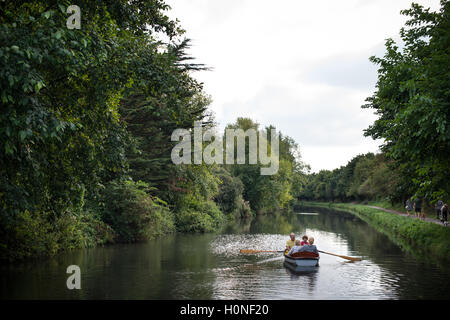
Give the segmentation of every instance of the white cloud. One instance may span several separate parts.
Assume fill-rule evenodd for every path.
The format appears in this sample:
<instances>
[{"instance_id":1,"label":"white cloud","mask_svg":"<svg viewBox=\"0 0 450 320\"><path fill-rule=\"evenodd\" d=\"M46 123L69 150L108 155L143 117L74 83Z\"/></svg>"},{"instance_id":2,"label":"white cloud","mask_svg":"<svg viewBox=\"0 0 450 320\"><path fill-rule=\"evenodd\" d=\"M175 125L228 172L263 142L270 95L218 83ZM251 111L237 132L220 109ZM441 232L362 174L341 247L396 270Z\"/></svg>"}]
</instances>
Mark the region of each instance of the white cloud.
<instances>
[{"instance_id":1,"label":"white cloud","mask_svg":"<svg viewBox=\"0 0 450 320\"><path fill-rule=\"evenodd\" d=\"M377 143L368 138L364 138L362 130L374 121L375 117L370 110L360 108L366 98L373 93L378 69L368 61L369 56L383 54L383 45L386 38L398 39L398 33L407 18L400 15L399 11L410 7L411 0L386 0L302 1L294 0L279 2L263 0L167 0L173 9L169 16L179 19L187 37L193 39L193 46L190 52L198 61L212 67L213 71L197 73L193 76L205 83L205 91L213 97L212 108L221 127L241 116L247 116L259 121L262 126L272 124L299 142L304 160L316 171L323 168L332 169L344 164L357 154L377 150ZM439 8L439 0L415 1L433 9Z\"/></svg>"}]
</instances>

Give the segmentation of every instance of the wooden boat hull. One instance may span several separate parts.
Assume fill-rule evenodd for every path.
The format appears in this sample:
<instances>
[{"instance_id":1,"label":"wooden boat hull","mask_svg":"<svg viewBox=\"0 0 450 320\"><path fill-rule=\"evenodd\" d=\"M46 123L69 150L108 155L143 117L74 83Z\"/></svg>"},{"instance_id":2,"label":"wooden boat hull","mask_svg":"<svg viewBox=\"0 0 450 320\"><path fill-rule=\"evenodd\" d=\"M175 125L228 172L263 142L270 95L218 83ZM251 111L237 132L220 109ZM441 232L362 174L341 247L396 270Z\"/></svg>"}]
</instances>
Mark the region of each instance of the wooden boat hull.
<instances>
[{"instance_id":1,"label":"wooden boat hull","mask_svg":"<svg viewBox=\"0 0 450 320\"><path fill-rule=\"evenodd\" d=\"M319 265L319 261L320 257L319 256L315 257L292 257L285 254L284 256L285 258L285 262L298 267L315 267Z\"/></svg>"}]
</instances>

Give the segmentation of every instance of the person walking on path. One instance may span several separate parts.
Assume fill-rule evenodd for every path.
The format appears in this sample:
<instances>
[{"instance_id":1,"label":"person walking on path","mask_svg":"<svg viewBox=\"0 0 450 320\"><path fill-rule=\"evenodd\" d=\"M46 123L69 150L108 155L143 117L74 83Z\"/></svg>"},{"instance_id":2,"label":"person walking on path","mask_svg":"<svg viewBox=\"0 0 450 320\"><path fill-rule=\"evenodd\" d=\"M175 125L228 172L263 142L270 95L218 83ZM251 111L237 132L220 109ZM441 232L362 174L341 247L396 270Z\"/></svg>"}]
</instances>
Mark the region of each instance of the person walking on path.
<instances>
[{"instance_id":1,"label":"person walking on path","mask_svg":"<svg viewBox=\"0 0 450 320\"><path fill-rule=\"evenodd\" d=\"M441 214L441 210L444 204L442 200L438 200L436 206L435 205L436 216L437 214L436 219L439 220L440 220Z\"/></svg>"},{"instance_id":2,"label":"person walking on path","mask_svg":"<svg viewBox=\"0 0 450 320\"><path fill-rule=\"evenodd\" d=\"M405 208L407 213L408 218L410 216L413 209L413 201L412 203L411 198L407 198L405 205L406 204Z\"/></svg>"},{"instance_id":3,"label":"person walking on path","mask_svg":"<svg viewBox=\"0 0 450 320\"><path fill-rule=\"evenodd\" d=\"M415 217L422 218L422 202L421 198L417 197L416 197L414 201Z\"/></svg>"},{"instance_id":4,"label":"person walking on path","mask_svg":"<svg viewBox=\"0 0 450 320\"><path fill-rule=\"evenodd\" d=\"M441 220L444 226L447 226L448 224L447 220L448 214L448 206L447 204L443 204L442 208L441 209Z\"/></svg>"}]
</instances>

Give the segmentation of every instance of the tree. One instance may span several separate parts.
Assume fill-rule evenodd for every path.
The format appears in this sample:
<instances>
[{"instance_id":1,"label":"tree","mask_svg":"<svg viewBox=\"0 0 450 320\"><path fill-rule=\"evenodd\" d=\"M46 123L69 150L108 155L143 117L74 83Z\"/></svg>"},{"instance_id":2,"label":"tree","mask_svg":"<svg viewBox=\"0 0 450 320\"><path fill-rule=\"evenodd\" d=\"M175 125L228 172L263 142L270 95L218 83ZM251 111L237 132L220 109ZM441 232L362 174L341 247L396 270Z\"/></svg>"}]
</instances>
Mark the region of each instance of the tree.
<instances>
[{"instance_id":1,"label":"tree","mask_svg":"<svg viewBox=\"0 0 450 320\"><path fill-rule=\"evenodd\" d=\"M450 159L447 154L450 149L450 134L448 127L450 120L450 51L450 40L448 36L450 32L450 1L442 0L440 12L433 12L413 3L411 8L401 12L411 18L400 32L404 45L403 51L399 49L392 39L386 40L386 53L383 58L371 57L371 61L379 66L377 88L374 94L365 101L369 102L362 108L372 108L379 117L365 132L365 136L371 136L375 139L383 138L385 142L381 147L388 157L396 161L403 172L409 172L409 179L414 185L415 192L430 199L449 197L450 185L448 178L450 170Z\"/></svg>"},{"instance_id":2,"label":"tree","mask_svg":"<svg viewBox=\"0 0 450 320\"><path fill-rule=\"evenodd\" d=\"M84 239L73 241L84 225L78 222L83 219L90 221L91 230L97 226L99 209L102 205L101 191L114 180L122 182L127 179L128 163L127 155L132 141L119 112L120 102L130 95L130 91L142 88L142 70L148 67L153 71L159 70L150 82L145 78L149 90L160 90L154 96L161 98L163 93L160 88L171 82L176 69L183 70L186 58L172 39L183 33L176 22L168 18L165 12L169 7L161 0L139 1L117 0L108 2L81 0L76 3L82 10L82 29L68 29L66 25L68 1L0 1L0 109L0 227L1 253L16 255L14 248L22 248L24 238L30 239L27 243L40 242L43 251L53 252L53 248L68 248L67 243L88 243ZM162 44L154 39L157 33L163 33L172 41L167 53L156 54ZM186 83L193 82L185 73L177 79ZM48 241L34 238L39 234L46 234ZM72 232L64 233L63 224ZM147 53L142 58L136 53Z\"/></svg>"},{"instance_id":3,"label":"tree","mask_svg":"<svg viewBox=\"0 0 450 320\"><path fill-rule=\"evenodd\" d=\"M261 170L262 165L259 160L254 164L245 163L245 164L226 165L232 175L239 178L242 182L244 186L243 195L244 199L249 202L252 209L258 213L269 212L287 208L294 197L297 198L305 181L305 176L303 171L307 168L301 160L300 152L297 145L293 139L278 132L279 144L279 159L277 159L279 168L277 173L273 175L261 175ZM235 123L227 125L226 129L241 129L244 131L252 129L259 133L258 139L266 139L270 149L271 134L271 130L276 128L269 126L262 130L259 129L259 124L248 118L237 118ZM249 139L246 139L245 146L246 153L248 156L249 144ZM259 145L256 153L265 152L259 149Z\"/></svg>"},{"instance_id":4,"label":"tree","mask_svg":"<svg viewBox=\"0 0 450 320\"><path fill-rule=\"evenodd\" d=\"M207 109L211 99L202 92L202 86L190 76L189 72L203 69L201 65L186 64L182 62L188 59L183 51L189 49L189 41L185 39L179 44L168 45L168 52L158 53L158 46L143 46L137 49L137 55L139 59L136 76L140 81L129 88L120 103L120 113L127 129L136 141L136 150L129 150L127 157L130 163L130 175L136 180L143 180L158 188L160 193L166 192L169 185L175 177L175 170L171 158L171 151L174 145L171 139L172 132L178 128L191 129L196 121L202 121L204 126L210 126Z\"/></svg>"}]
</instances>

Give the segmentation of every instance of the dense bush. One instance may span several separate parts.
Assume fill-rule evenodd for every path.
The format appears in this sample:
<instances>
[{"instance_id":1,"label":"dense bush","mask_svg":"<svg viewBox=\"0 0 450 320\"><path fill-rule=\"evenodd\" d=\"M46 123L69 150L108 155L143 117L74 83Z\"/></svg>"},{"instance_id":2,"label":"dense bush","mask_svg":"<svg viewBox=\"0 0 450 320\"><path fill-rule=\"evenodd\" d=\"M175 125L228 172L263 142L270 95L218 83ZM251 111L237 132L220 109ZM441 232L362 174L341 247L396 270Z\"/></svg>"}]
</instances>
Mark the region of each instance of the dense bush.
<instances>
[{"instance_id":1,"label":"dense bush","mask_svg":"<svg viewBox=\"0 0 450 320\"><path fill-rule=\"evenodd\" d=\"M213 223L212 218L208 215L202 212L189 210L178 213L176 216L177 231L182 232L209 232L214 231Z\"/></svg>"},{"instance_id":2,"label":"dense bush","mask_svg":"<svg viewBox=\"0 0 450 320\"><path fill-rule=\"evenodd\" d=\"M219 185L219 192L214 199L222 212L226 214L235 217L247 217L251 216L251 211L248 202L244 201L242 193L244 189L244 186L241 180L237 177L233 177L226 169L220 168L217 173L221 181Z\"/></svg>"},{"instance_id":3,"label":"dense bush","mask_svg":"<svg viewBox=\"0 0 450 320\"><path fill-rule=\"evenodd\" d=\"M113 182L108 185L104 192L104 198L105 206L103 216L103 220L113 228L117 234L117 241L122 242L129 242L140 241L150 239L163 234L174 231L174 222L173 215L164 203L159 199L148 194L149 189L147 183L139 182L127 181L125 182Z\"/></svg>"},{"instance_id":4,"label":"dense bush","mask_svg":"<svg viewBox=\"0 0 450 320\"><path fill-rule=\"evenodd\" d=\"M90 212L82 212L76 215L70 212L64 214L57 218L53 218L49 215L44 213L34 214L29 211L25 211L20 213L12 220L8 223L2 222L0 234L1 241L0 246L0 259L5 260L7 259L12 260L30 257L49 256L63 250L88 247L92 247L100 244L104 244L113 242L115 234L111 228Z\"/></svg>"},{"instance_id":5,"label":"dense bush","mask_svg":"<svg viewBox=\"0 0 450 320\"><path fill-rule=\"evenodd\" d=\"M190 207L176 214L176 221L177 231L182 232L209 232L216 231L219 227L224 221L224 216L222 213L213 201L208 201L204 202L192 202Z\"/></svg>"}]
</instances>

